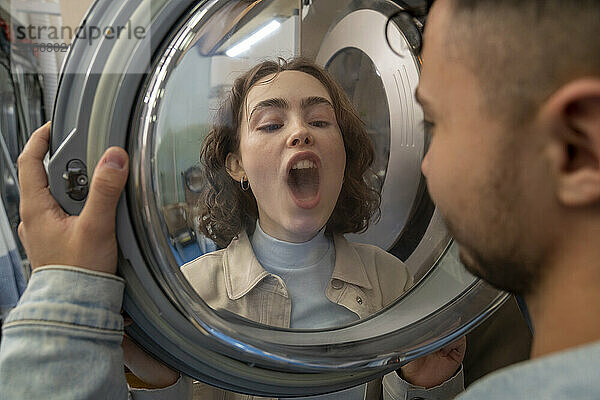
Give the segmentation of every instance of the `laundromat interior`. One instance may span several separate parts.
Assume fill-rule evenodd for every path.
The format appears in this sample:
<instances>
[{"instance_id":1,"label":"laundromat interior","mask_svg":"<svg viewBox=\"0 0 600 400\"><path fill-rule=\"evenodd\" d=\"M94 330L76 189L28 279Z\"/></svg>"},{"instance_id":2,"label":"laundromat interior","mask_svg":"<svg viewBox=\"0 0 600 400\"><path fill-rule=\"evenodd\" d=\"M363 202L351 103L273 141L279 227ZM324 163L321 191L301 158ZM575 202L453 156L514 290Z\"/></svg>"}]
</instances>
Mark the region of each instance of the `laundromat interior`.
<instances>
[{"instance_id":1,"label":"laundromat interior","mask_svg":"<svg viewBox=\"0 0 600 400\"><path fill-rule=\"evenodd\" d=\"M93 172L107 147L122 146L130 155L129 178L117 209L118 274L126 281L123 309L127 316L126 335L146 353L193 381L193 399L304 398L355 398L359 387L362 398L372 398L371 383L402 365L443 348L466 335L467 346L461 369L465 387L491 372L529 358L533 331L523 299L499 290L468 272L459 261L459 250L429 194L420 166L431 140L415 95L421 71L423 30L428 15L409 11L427 9L424 0L1 0L0 5L0 115L1 142L0 187L3 207L0 211L0 316L3 322L24 291L32 270L17 231L20 220L17 158L33 131L51 119L50 148L45 163L50 192L66 213L78 216L85 204ZM411 281L385 305L366 311L370 290L334 274L326 289L347 297L359 311L352 321L326 326L281 326L264 316L211 306L210 290L198 291L196 287L217 287L209 278L197 284L184 270L199 258L221 253L225 247L209 237L202 226L208 219L196 214L205 189L201 150L236 79L259 62L302 57L326 70L342 89L361 120L374 151L369 184L381 193L380 218L363 232L345 234L345 243L371 245L401 261ZM129 385L153 389L124 366ZM247 294L226 283L230 302ZM286 280L267 273L255 279L273 279L273 286ZM218 388L221 397L207 394L212 387ZM318 162L333 163L325 153ZM237 279L251 279L244 270ZM422 392L409 398L427 398ZM249 192L242 181L242 195Z\"/></svg>"}]
</instances>

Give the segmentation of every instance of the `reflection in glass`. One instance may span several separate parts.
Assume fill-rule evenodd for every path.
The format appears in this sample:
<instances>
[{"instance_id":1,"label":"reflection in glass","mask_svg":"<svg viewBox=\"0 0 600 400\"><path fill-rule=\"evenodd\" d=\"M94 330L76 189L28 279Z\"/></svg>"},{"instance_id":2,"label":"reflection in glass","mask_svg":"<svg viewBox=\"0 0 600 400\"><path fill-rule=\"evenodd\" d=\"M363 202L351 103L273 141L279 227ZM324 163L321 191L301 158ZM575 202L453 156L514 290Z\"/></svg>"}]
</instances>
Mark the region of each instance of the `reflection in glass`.
<instances>
[{"instance_id":1,"label":"reflection in glass","mask_svg":"<svg viewBox=\"0 0 600 400\"><path fill-rule=\"evenodd\" d=\"M187 39L172 40L175 45L184 43L186 47L178 56L153 92L157 95L152 121L154 136L153 172L156 188L155 193L172 253L178 266L186 264L183 270L203 299L217 309L225 309L258 322L281 327L319 328L339 326L370 315L390 304L412 284L412 279L401 262L381 249L351 244L341 237L323 232L313 238L310 251L297 246L286 246L262 230L259 222L249 238L241 231L234 240L242 251L229 251L218 268L203 267L202 273L189 273L199 256L228 245L229 240L221 241L201 229L210 221L199 212L203 189L202 168L199 162L200 149L215 120L215 114L229 93L234 79L261 60L276 55L288 58L298 54L298 2L288 2L263 2L263 7L244 8L241 2L227 6L227 18L216 12L205 25L187 33ZM376 147L376 163L364 177L378 191L385 177L389 152L389 119L386 107L378 112L367 105L366 90L373 83L355 80L340 82L358 107L360 115L367 123L367 134ZM312 179L310 163L318 160L305 159L291 169L290 174L298 202L306 201L307 184L300 183ZM301 258L313 267L326 258L330 261L311 274L279 269L281 260L268 253L295 252L298 265ZM342 70L357 60L360 74L369 74L377 85L377 70L358 50L350 50L332 62ZM318 294L328 293L328 302L310 305L304 300L304 314L307 324L292 322L303 320L290 305L290 298L311 290ZM315 321L309 315L319 307L332 308L341 315L340 319ZM272 307L249 307L243 302L252 302L252 296L264 296L269 290L275 294ZM321 120L335 110L322 104L312 106L307 110ZM319 175L323 181L322 190L329 190L329 186L343 185L344 162L337 181L326 181L328 175ZM326 148L318 163L326 166L322 171L330 171L330 160L335 158ZM358 210L354 207L345 212L344 219L350 219ZM329 96L322 85L323 93L307 93L307 97ZM385 96L380 81L377 95ZM292 93L302 88L301 85L288 91ZM270 26L269 31L278 31L276 36L264 29ZM250 293L260 281L261 288ZM223 257L223 251L213 257ZM326 214L322 224L329 218Z\"/></svg>"},{"instance_id":2,"label":"reflection in glass","mask_svg":"<svg viewBox=\"0 0 600 400\"><path fill-rule=\"evenodd\" d=\"M157 196L162 209L172 251L178 264L181 265L218 248L214 243L199 232L200 221L195 217L198 198L199 155L203 140L211 126L214 113L228 92L235 77L258 61L276 54L285 57L295 56L298 27L297 1L257 2L244 1L230 2L221 8L208 22L189 34L187 41L183 42L187 49L178 60L161 90L160 108L156 111L155 140L155 168L157 183ZM277 36L273 35L275 29L263 30L274 21L277 25Z\"/></svg>"},{"instance_id":3,"label":"reflection in glass","mask_svg":"<svg viewBox=\"0 0 600 400\"><path fill-rule=\"evenodd\" d=\"M208 305L217 310L225 310L259 323L285 328L333 328L371 316L391 304L413 285L413 277L398 259L380 249L348 243L343 238L323 232L313 238L324 250L311 259L314 254L303 248L273 247L274 235L268 234L269 226L253 223L250 232L234 231L234 251L223 250L206 257L200 256L228 246L231 239L223 241L211 234L211 219L201 213L202 194L205 183L202 178L203 166L199 163L200 151L215 121L217 112L229 94L234 80L261 60L279 55L288 58L298 54L298 2L261 2L253 7L246 7L244 2L229 2L200 25L193 18L171 40L146 90L145 102L149 111L144 118L150 128L153 192L162 225L156 232L162 231L174 260L172 270L182 268L188 283ZM368 182L379 190L387 175L390 148L390 112L383 83L375 63L359 48L345 48L329 60L328 67L365 121L367 132L374 144L376 158L370 174L377 177ZM316 298L307 289L314 290L318 281L301 280L312 275L281 269L280 261L270 253L290 252L298 259L307 257L307 263L313 266L329 257L329 268L321 270L327 279L320 280L316 293L327 292L328 306L335 306L342 318L317 321L310 318L310 310L319 305L304 308L305 320L311 322L295 324L290 298L304 295L311 299ZM289 104L293 99L285 97L307 86L305 81L277 98L286 98ZM296 182L314 179L310 174L290 173ZM239 192L241 177L224 175L227 181L234 182ZM429 267L439 261L428 256L419 256ZM311 169L311 159L301 161L307 165L298 165L298 170ZM252 193L254 183L241 183L241 187ZM279 122L266 118L268 129ZM357 210L347 209L345 218L350 218ZM277 30L277 36L263 29L272 23L270 30ZM335 157L329 153L321 162L328 162ZM444 250L435 248L436 258ZM256 306L271 301L273 306ZM258 147L256 153L260 159L262 148ZM298 189L300 198L307 189ZM347 269L336 270L338 263ZM450 299L457 291L449 290ZM228 211L233 213L237 211L235 206ZM255 104L248 104L249 111ZM418 315L420 308L413 309ZM319 97L317 92L309 95Z\"/></svg>"}]
</instances>

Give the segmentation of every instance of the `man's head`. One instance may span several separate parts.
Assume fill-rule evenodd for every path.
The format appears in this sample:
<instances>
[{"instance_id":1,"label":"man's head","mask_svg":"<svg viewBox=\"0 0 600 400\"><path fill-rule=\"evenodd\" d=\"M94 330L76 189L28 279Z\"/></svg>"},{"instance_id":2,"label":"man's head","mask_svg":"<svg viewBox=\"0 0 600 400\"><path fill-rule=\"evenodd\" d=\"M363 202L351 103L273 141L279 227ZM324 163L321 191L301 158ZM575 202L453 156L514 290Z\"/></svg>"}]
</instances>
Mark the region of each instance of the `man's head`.
<instances>
[{"instance_id":1,"label":"man's head","mask_svg":"<svg viewBox=\"0 0 600 400\"><path fill-rule=\"evenodd\" d=\"M423 164L431 195L444 216L452 233L461 245L461 257L471 270L498 287L527 295L546 271L543 267L568 240L575 238L591 226L600 224L600 22L600 2L596 0L559 1L487 0L437 0L429 15L424 40L422 76L417 95L424 107L426 119L434 124L431 145Z\"/></svg>"}]
</instances>

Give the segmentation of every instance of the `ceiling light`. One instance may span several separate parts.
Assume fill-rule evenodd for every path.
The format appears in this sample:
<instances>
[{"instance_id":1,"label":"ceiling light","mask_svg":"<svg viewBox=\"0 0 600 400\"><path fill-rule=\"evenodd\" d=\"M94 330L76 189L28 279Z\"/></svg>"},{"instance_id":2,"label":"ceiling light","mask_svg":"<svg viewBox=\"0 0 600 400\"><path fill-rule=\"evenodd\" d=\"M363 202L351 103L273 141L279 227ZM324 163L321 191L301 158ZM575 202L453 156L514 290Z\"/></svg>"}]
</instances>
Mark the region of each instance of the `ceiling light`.
<instances>
[{"instance_id":1,"label":"ceiling light","mask_svg":"<svg viewBox=\"0 0 600 400\"><path fill-rule=\"evenodd\" d=\"M235 57L244 52L250 49L252 46L268 36L281 27L281 23L275 20L273 20L268 24L263 27L252 34L246 39L232 47L226 51L226 55L230 57Z\"/></svg>"}]
</instances>

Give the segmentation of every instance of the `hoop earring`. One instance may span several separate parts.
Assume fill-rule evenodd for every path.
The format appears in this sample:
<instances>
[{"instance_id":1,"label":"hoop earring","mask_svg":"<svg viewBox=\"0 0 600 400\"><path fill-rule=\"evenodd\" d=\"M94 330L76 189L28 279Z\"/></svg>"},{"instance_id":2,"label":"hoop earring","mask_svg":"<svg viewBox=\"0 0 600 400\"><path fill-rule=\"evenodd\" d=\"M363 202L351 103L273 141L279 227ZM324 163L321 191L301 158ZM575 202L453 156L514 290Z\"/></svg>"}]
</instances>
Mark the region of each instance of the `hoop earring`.
<instances>
[{"instance_id":1,"label":"hoop earring","mask_svg":"<svg viewBox=\"0 0 600 400\"><path fill-rule=\"evenodd\" d=\"M246 176L245 176L240 180L240 184L243 191L247 191L250 187L249 181L248 180Z\"/></svg>"}]
</instances>

